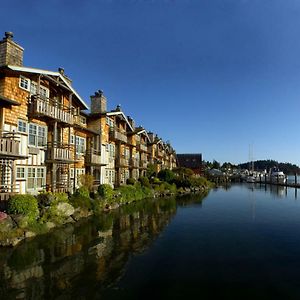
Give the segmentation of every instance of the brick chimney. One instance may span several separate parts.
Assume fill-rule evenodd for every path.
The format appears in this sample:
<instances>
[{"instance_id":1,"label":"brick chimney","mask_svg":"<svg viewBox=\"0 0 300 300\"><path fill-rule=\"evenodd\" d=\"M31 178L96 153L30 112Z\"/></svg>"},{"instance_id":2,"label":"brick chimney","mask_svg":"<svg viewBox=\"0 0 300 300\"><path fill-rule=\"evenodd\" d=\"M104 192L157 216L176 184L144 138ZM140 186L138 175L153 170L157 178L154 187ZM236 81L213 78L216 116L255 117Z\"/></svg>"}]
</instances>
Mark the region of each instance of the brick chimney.
<instances>
[{"instance_id":1,"label":"brick chimney","mask_svg":"<svg viewBox=\"0 0 300 300\"><path fill-rule=\"evenodd\" d=\"M107 110L107 101L103 93L103 91L99 90L98 91L94 93L96 94L90 97L91 99L91 112L92 114L97 113L105 113Z\"/></svg>"},{"instance_id":2,"label":"brick chimney","mask_svg":"<svg viewBox=\"0 0 300 300\"><path fill-rule=\"evenodd\" d=\"M11 32L5 32L5 36L0 42L0 66L11 65L19 66L23 66L23 53L24 49L16 43L13 40L13 33Z\"/></svg>"},{"instance_id":3,"label":"brick chimney","mask_svg":"<svg viewBox=\"0 0 300 300\"><path fill-rule=\"evenodd\" d=\"M135 127L135 121L129 116L127 116L128 121L133 129L134 131Z\"/></svg>"}]
</instances>

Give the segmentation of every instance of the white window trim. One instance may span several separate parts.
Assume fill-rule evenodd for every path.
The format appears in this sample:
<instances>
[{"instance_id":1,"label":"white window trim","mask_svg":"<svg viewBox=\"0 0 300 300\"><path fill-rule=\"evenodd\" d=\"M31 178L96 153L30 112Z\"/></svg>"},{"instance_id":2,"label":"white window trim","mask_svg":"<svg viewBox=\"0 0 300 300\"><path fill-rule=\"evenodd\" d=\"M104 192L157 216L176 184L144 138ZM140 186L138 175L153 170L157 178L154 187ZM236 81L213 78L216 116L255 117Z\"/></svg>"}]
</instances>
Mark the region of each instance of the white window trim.
<instances>
[{"instance_id":1,"label":"white window trim","mask_svg":"<svg viewBox=\"0 0 300 300\"><path fill-rule=\"evenodd\" d=\"M28 125L27 121L20 119L18 119L17 130L19 133L24 134L28 132ZM20 131L19 128L19 122L23 122L25 125L25 131Z\"/></svg>"},{"instance_id":2,"label":"white window trim","mask_svg":"<svg viewBox=\"0 0 300 300\"><path fill-rule=\"evenodd\" d=\"M19 80L19 87L22 89L30 92L31 80L28 78L24 76L20 75ZM21 85L22 78L23 80L27 80L28 82L28 87L26 88Z\"/></svg>"},{"instance_id":3,"label":"white window trim","mask_svg":"<svg viewBox=\"0 0 300 300\"><path fill-rule=\"evenodd\" d=\"M34 123L28 123L28 146L33 147L40 148L44 148L47 144L48 127L46 126L41 125ZM29 139L31 134L30 135L29 129L31 124L32 125L36 126L35 145L31 144L30 143ZM39 134L38 136L39 130L39 128L44 128L45 130L44 145L40 146L38 146L38 140Z\"/></svg>"},{"instance_id":4,"label":"white window trim","mask_svg":"<svg viewBox=\"0 0 300 300\"><path fill-rule=\"evenodd\" d=\"M27 191L37 191L44 190L46 186L46 167L40 166L27 166L25 169L26 188ZM28 173L29 168L31 168L35 169L35 177L31 177L29 178L34 178L34 188L29 188L28 186L28 182L29 176L28 178L29 171ZM38 172L37 169L42 169L45 171L43 172L44 176L42 177L37 177ZM41 187L37 187L37 180L38 178L42 178L42 185Z\"/></svg>"}]
</instances>

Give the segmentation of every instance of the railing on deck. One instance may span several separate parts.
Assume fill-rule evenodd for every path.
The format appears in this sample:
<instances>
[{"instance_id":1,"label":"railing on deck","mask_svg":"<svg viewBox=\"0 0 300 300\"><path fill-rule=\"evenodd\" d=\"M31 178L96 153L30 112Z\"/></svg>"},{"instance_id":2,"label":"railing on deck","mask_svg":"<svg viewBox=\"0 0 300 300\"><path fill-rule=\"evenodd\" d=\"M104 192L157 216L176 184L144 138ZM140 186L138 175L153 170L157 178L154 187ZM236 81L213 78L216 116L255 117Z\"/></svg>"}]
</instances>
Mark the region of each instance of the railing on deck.
<instances>
[{"instance_id":1,"label":"railing on deck","mask_svg":"<svg viewBox=\"0 0 300 300\"><path fill-rule=\"evenodd\" d=\"M99 150L93 149L88 149L86 152L86 162L87 164L100 165L103 163L101 157L101 152Z\"/></svg>"},{"instance_id":2,"label":"railing on deck","mask_svg":"<svg viewBox=\"0 0 300 300\"><path fill-rule=\"evenodd\" d=\"M126 132L121 132L118 128L112 127L110 129L110 138L114 140L120 141L122 142L127 143L127 137Z\"/></svg>"},{"instance_id":3,"label":"railing on deck","mask_svg":"<svg viewBox=\"0 0 300 300\"><path fill-rule=\"evenodd\" d=\"M72 109L66 106L65 106L53 99L40 96L36 95L31 98L30 110L32 115L46 116L68 124L73 124L74 120L73 113Z\"/></svg>"},{"instance_id":4,"label":"railing on deck","mask_svg":"<svg viewBox=\"0 0 300 300\"><path fill-rule=\"evenodd\" d=\"M15 156L20 156L20 141L16 139L20 137L13 132L6 132L2 131L4 132L0 132L0 155L3 156L10 156L8 157Z\"/></svg>"},{"instance_id":5,"label":"railing on deck","mask_svg":"<svg viewBox=\"0 0 300 300\"><path fill-rule=\"evenodd\" d=\"M116 166L119 167L128 167L129 165L129 159L122 157L117 157L115 161L116 162Z\"/></svg>"},{"instance_id":6,"label":"railing on deck","mask_svg":"<svg viewBox=\"0 0 300 300\"><path fill-rule=\"evenodd\" d=\"M72 151L73 147L68 144L48 144L46 156L48 161L49 160L69 161L74 161L74 152Z\"/></svg>"}]
</instances>

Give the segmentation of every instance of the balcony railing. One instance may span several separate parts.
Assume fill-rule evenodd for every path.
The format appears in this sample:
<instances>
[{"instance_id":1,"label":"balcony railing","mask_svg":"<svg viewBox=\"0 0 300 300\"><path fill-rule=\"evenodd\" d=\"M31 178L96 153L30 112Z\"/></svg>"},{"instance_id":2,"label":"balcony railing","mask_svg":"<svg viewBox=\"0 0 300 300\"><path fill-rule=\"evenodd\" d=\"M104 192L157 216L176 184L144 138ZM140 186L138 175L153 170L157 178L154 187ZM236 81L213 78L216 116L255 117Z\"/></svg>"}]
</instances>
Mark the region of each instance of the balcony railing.
<instances>
[{"instance_id":1,"label":"balcony railing","mask_svg":"<svg viewBox=\"0 0 300 300\"><path fill-rule=\"evenodd\" d=\"M101 152L98 150L92 149L88 149L86 152L86 164L95 165L102 165L103 163L102 159L101 158Z\"/></svg>"},{"instance_id":2,"label":"balcony railing","mask_svg":"<svg viewBox=\"0 0 300 300\"><path fill-rule=\"evenodd\" d=\"M127 136L125 131L124 133L119 130L119 129L113 127L111 128L110 129L110 138L114 140L120 141L126 143L127 143Z\"/></svg>"},{"instance_id":3,"label":"balcony railing","mask_svg":"<svg viewBox=\"0 0 300 300\"><path fill-rule=\"evenodd\" d=\"M64 106L53 99L41 97L39 96L32 96L30 107L30 111L32 115L43 116L49 117L57 120L61 122L69 124L73 124L74 120L73 114L69 107Z\"/></svg>"},{"instance_id":4,"label":"balcony railing","mask_svg":"<svg viewBox=\"0 0 300 300\"><path fill-rule=\"evenodd\" d=\"M17 138L16 134L12 132L1 132L0 135L0 157L20 157L20 142Z\"/></svg>"},{"instance_id":5,"label":"balcony railing","mask_svg":"<svg viewBox=\"0 0 300 300\"><path fill-rule=\"evenodd\" d=\"M142 144L137 144L137 149L144 152L148 152L148 147L146 145Z\"/></svg>"},{"instance_id":6,"label":"balcony railing","mask_svg":"<svg viewBox=\"0 0 300 300\"><path fill-rule=\"evenodd\" d=\"M140 160L140 168L142 168L146 169L147 167L147 161L143 160Z\"/></svg>"},{"instance_id":7,"label":"balcony railing","mask_svg":"<svg viewBox=\"0 0 300 300\"><path fill-rule=\"evenodd\" d=\"M130 161L130 166L134 168L138 168L139 166L139 160L131 158Z\"/></svg>"},{"instance_id":8,"label":"balcony railing","mask_svg":"<svg viewBox=\"0 0 300 300\"><path fill-rule=\"evenodd\" d=\"M159 150L157 150L157 153L156 153L158 157L163 157L164 155L163 151Z\"/></svg>"},{"instance_id":9,"label":"balcony railing","mask_svg":"<svg viewBox=\"0 0 300 300\"><path fill-rule=\"evenodd\" d=\"M67 144L48 144L48 146L46 156L46 160L51 161L60 161L69 162L74 161L74 154L73 147Z\"/></svg>"},{"instance_id":10,"label":"balcony railing","mask_svg":"<svg viewBox=\"0 0 300 300\"><path fill-rule=\"evenodd\" d=\"M82 127L86 127L85 128L87 127L86 118L80 115L76 115L75 117L74 115L73 121L74 119L74 124L78 125Z\"/></svg>"},{"instance_id":11,"label":"balcony railing","mask_svg":"<svg viewBox=\"0 0 300 300\"><path fill-rule=\"evenodd\" d=\"M122 157L117 157L115 161L116 162L116 166L119 167L129 167L129 159Z\"/></svg>"}]
</instances>

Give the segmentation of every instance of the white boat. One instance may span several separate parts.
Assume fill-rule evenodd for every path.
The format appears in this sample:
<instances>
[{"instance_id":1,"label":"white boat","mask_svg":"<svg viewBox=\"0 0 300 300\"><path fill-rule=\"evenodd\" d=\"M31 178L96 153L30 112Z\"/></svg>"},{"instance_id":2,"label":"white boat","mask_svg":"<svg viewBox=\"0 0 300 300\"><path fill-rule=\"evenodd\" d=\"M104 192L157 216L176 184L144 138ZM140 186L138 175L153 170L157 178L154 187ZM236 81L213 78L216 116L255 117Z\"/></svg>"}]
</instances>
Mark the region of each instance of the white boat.
<instances>
[{"instance_id":1,"label":"white boat","mask_svg":"<svg viewBox=\"0 0 300 300\"><path fill-rule=\"evenodd\" d=\"M270 171L269 176L268 176L271 183L276 183L285 184L286 182L286 175L276 167L273 167Z\"/></svg>"},{"instance_id":2,"label":"white boat","mask_svg":"<svg viewBox=\"0 0 300 300\"><path fill-rule=\"evenodd\" d=\"M256 181L256 177L254 175L250 175L246 177L246 182L249 183L255 183Z\"/></svg>"}]
</instances>

